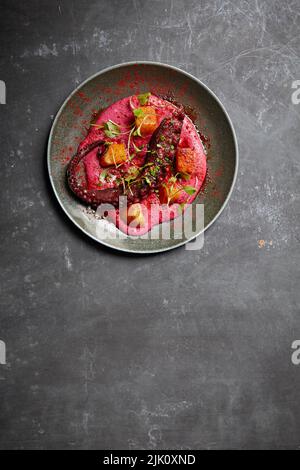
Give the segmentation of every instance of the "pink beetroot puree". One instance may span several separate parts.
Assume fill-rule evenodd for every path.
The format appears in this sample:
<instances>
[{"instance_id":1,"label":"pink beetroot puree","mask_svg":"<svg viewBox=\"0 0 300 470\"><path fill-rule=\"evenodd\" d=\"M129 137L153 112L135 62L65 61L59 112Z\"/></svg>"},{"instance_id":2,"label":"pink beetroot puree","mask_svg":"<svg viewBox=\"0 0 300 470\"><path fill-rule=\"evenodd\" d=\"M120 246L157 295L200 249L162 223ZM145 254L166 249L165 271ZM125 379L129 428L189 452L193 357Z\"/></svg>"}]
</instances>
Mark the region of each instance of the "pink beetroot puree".
<instances>
[{"instance_id":1,"label":"pink beetroot puree","mask_svg":"<svg viewBox=\"0 0 300 470\"><path fill-rule=\"evenodd\" d=\"M146 164L149 153L149 144L152 134L133 135L132 128L135 119L134 110L141 108L141 104L137 96L130 96L117 101L102 112L84 140L79 145L79 151L86 146L102 139L106 142L124 144L126 149L127 161L119 165L113 165L108 168L101 165L99 155L98 146L91 150L84 158L84 166L86 174L87 189L94 190L113 188L130 172L131 167L142 167ZM121 231L134 236L145 234L156 224L176 218L185 208L184 204L189 204L195 199L204 181L206 173L206 157L201 140L192 121L185 114L183 121L179 140L176 152L180 149L191 149L194 153L193 173L182 175L176 172L176 162L171 162L160 185L169 184L170 178L175 177L178 184L185 188L194 188L192 195L190 191L180 191L175 202L171 201L167 204L161 201L159 187L139 200L143 216L143 224L138 224L133 220L129 224L123 210L121 217L119 209L116 209L115 218L110 210L108 216L117 226ZM173 104L150 93L144 106L155 108L157 129L165 118L172 118L179 109ZM108 121L117 125L118 131L115 135L109 136L105 132Z\"/></svg>"}]
</instances>

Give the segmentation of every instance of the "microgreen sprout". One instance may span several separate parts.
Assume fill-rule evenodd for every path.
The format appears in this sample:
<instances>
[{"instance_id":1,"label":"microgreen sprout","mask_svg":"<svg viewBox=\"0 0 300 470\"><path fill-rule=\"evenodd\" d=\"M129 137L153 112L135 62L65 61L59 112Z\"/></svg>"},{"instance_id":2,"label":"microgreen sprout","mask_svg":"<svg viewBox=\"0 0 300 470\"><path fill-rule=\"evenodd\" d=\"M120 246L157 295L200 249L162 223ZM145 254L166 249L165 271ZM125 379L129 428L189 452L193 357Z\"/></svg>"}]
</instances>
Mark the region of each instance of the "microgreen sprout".
<instances>
[{"instance_id":1,"label":"microgreen sprout","mask_svg":"<svg viewBox=\"0 0 300 470\"><path fill-rule=\"evenodd\" d=\"M145 105L148 101L149 98L151 94L150 92L146 92L148 93L141 94L137 96L138 99L141 105Z\"/></svg>"}]
</instances>

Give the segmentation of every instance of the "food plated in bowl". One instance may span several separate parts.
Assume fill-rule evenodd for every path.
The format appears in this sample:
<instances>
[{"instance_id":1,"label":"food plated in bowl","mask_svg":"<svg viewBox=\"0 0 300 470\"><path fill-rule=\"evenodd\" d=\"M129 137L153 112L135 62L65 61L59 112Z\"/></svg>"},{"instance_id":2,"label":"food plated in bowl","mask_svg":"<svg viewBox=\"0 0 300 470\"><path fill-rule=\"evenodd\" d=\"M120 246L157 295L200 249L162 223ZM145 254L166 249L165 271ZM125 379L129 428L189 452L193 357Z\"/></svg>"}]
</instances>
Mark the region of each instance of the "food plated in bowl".
<instances>
[{"instance_id":1,"label":"food plated in bowl","mask_svg":"<svg viewBox=\"0 0 300 470\"><path fill-rule=\"evenodd\" d=\"M168 250L181 245L192 239L214 222L225 206L230 196L237 173L237 146L235 134L230 120L222 104L208 88L194 77L174 67L158 63L145 62L121 64L107 69L91 77L78 87L64 103L56 117L51 130L48 146L48 169L53 189L63 209L73 222L86 234L105 245L123 251L139 253L150 253ZM179 234L174 224L189 206L193 207L198 204L204 204L204 227L190 235ZM160 236L162 227L169 225L174 229L174 236L169 239ZM128 208L120 207L119 196L127 198ZM99 207L109 205L108 210L99 212Z\"/></svg>"},{"instance_id":2,"label":"food plated in bowl","mask_svg":"<svg viewBox=\"0 0 300 470\"><path fill-rule=\"evenodd\" d=\"M184 108L151 93L147 92L123 98L104 109L91 125L87 135L80 144L76 154L68 165L68 184L75 195L84 203L96 208L101 204L111 204L117 210L107 211L106 219L114 221L119 229L133 237L146 233L156 224L168 221L184 213L186 206L195 199L204 181L206 174L206 158L204 146L193 122L184 112ZM120 209L120 196L126 196L128 204ZM78 170L83 162L85 178Z\"/></svg>"}]
</instances>

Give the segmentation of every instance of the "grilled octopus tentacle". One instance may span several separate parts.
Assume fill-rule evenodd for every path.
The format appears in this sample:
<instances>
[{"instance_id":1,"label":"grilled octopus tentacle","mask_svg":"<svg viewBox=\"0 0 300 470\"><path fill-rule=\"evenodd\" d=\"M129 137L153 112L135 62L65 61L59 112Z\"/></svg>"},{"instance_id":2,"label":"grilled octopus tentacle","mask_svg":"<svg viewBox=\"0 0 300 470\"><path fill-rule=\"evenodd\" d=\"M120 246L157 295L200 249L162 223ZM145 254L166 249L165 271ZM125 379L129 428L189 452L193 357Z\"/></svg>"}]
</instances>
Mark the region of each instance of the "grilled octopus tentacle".
<instances>
[{"instance_id":1,"label":"grilled octopus tentacle","mask_svg":"<svg viewBox=\"0 0 300 470\"><path fill-rule=\"evenodd\" d=\"M136 191L141 199L145 197L156 188L157 184L163 180L167 166L173 165L177 148L180 138L184 115L184 114L180 109L172 118L165 118L153 134L149 143L148 150L148 157L145 163L146 165L142 174L141 183L136 187L131 187L134 194Z\"/></svg>"},{"instance_id":2,"label":"grilled octopus tentacle","mask_svg":"<svg viewBox=\"0 0 300 470\"><path fill-rule=\"evenodd\" d=\"M93 206L97 206L103 203L108 203L114 205L116 208L118 205L118 201L120 193L119 188L115 188L99 190L90 190L86 189L83 185L78 182L76 175L76 169L81 160L94 148L102 144L103 144L103 140L97 140L91 144L80 149L75 155L70 162L68 166L67 173L67 177L68 183L70 188L77 197L87 204L91 204Z\"/></svg>"},{"instance_id":3,"label":"grilled octopus tentacle","mask_svg":"<svg viewBox=\"0 0 300 470\"><path fill-rule=\"evenodd\" d=\"M67 171L67 177L69 186L76 196L86 203L96 207L103 203L111 204L118 208L119 204L119 196L126 195L129 203L136 202L145 197L155 189L157 182L162 181L165 169L164 167L170 164L174 159L181 132L184 114L180 109L174 117L164 119L154 133L150 141L148 148L148 156L145 167L139 182L132 185L129 192L124 192L123 185L113 188L100 190L89 190L77 181L76 174L76 169L81 160L94 148L104 143L103 140L99 140L79 150L72 159L69 164Z\"/></svg>"}]
</instances>

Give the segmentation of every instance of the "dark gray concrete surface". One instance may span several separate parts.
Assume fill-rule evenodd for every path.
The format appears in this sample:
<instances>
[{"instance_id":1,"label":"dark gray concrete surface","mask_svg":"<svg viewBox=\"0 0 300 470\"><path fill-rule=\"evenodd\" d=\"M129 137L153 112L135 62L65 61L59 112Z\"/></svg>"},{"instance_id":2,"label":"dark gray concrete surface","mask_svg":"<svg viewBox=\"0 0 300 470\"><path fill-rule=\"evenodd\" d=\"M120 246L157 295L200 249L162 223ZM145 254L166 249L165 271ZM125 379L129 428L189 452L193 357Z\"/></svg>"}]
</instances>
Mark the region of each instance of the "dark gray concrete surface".
<instances>
[{"instance_id":1,"label":"dark gray concrete surface","mask_svg":"<svg viewBox=\"0 0 300 470\"><path fill-rule=\"evenodd\" d=\"M7 365L0 365L0 448L33 449L76 448L129 449L300 448L300 368L291 363L291 343L300 337L299 304L299 134L300 105L291 104L292 81L300 78L299 1L261 1L178 1L107 0L33 1L2 0L0 7L1 64L0 77L7 85L7 105L0 105L1 133L1 296L0 337L7 345ZM179 249L157 256L133 257L106 250L80 233L65 217L52 194L45 167L46 143L53 117L64 99L81 80L107 66L128 60L159 60L185 69L204 81L223 101L236 127L240 149L240 167L238 181L229 204L219 220L207 231L203 250L196 252Z\"/></svg>"}]
</instances>

